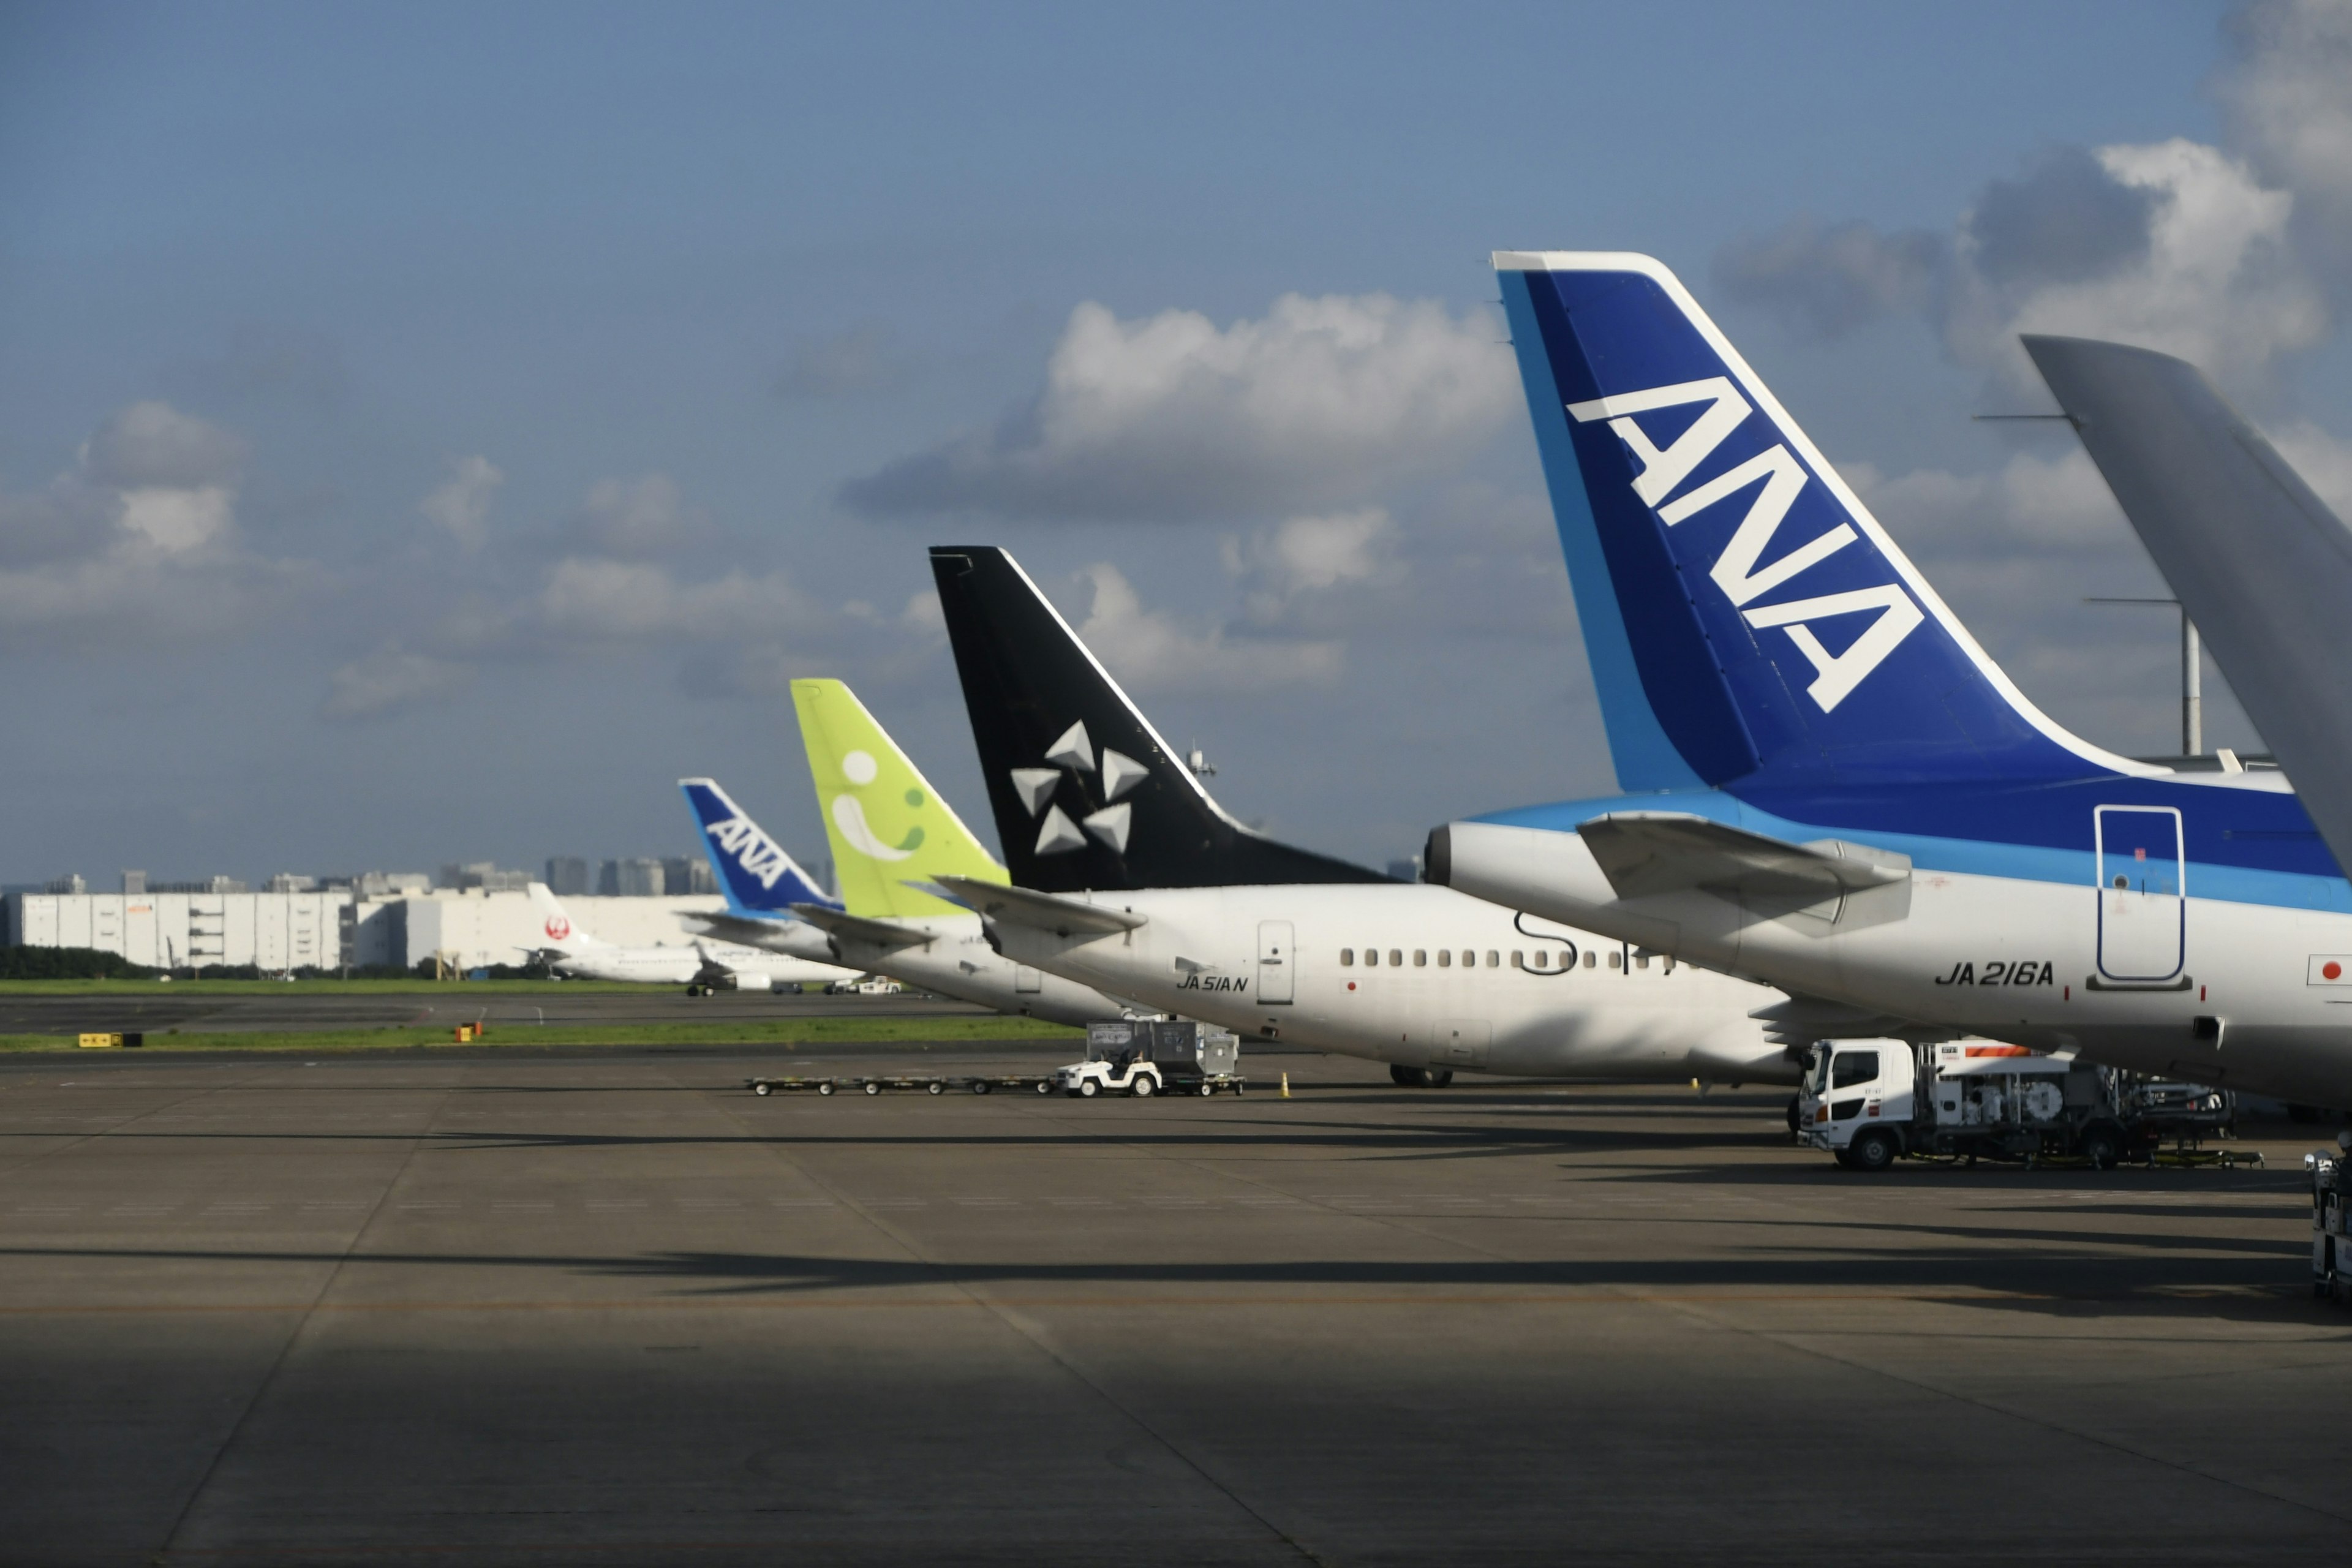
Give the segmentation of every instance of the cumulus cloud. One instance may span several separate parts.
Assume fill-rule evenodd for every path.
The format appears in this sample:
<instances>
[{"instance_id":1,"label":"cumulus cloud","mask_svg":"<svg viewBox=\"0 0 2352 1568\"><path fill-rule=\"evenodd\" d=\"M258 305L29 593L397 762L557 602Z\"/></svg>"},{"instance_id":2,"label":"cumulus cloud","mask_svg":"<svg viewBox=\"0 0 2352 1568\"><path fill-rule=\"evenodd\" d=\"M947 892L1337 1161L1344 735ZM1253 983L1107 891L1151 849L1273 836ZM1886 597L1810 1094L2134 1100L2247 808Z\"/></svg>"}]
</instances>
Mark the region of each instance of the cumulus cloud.
<instances>
[{"instance_id":1,"label":"cumulus cloud","mask_svg":"<svg viewBox=\"0 0 2352 1568\"><path fill-rule=\"evenodd\" d=\"M1932 321L1955 361L1996 370L2022 390L2041 384L2016 342L2022 331L2115 338L2189 358L2230 383L2257 377L2281 355L2316 343L2329 326L2323 299L2290 242L2294 193L2264 185L2249 164L2210 146L2178 139L2155 144L2053 150L2015 177L1990 182L1948 237L1912 231L1883 236L1860 224L1830 228L1802 217L1774 235L1736 242L1717 258L1717 279L1731 297L1770 310L1799 327L1827 338L1885 315L1921 312Z\"/></svg>"},{"instance_id":2,"label":"cumulus cloud","mask_svg":"<svg viewBox=\"0 0 2352 1568\"><path fill-rule=\"evenodd\" d=\"M781 573L755 577L738 571L712 580L685 584L663 567L648 563L575 557L558 562L535 605L540 626L551 636L591 640L704 640L772 636L794 619L814 614L812 606Z\"/></svg>"},{"instance_id":3,"label":"cumulus cloud","mask_svg":"<svg viewBox=\"0 0 2352 1568\"><path fill-rule=\"evenodd\" d=\"M2242 6L2231 21L2238 56L2218 81L2220 98L2230 115L2233 139L2272 184L2296 193L2299 220L2316 247L2339 263L2352 258L2352 0L2269 0Z\"/></svg>"},{"instance_id":4,"label":"cumulus cloud","mask_svg":"<svg viewBox=\"0 0 2352 1568\"><path fill-rule=\"evenodd\" d=\"M676 552L709 541L714 531L706 515L687 504L677 483L665 474L651 473L634 479L606 479L592 487L574 522L572 533L589 552L610 557L641 559Z\"/></svg>"},{"instance_id":5,"label":"cumulus cloud","mask_svg":"<svg viewBox=\"0 0 2352 1568\"><path fill-rule=\"evenodd\" d=\"M236 538L235 504L247 447L235 434L158 401L131 404L108 418L80 448L74 466L31 496L0 495L0 637L26 634L74 635L103 626L114 644L214 633L236 627L264 600L317 574L294 563L261 560L242 550Z\"/></svg>"},{"instance_id":6,"label":"cumulus cloud","mask_svg":"<svg viewBox=\"0 0 2352 1568\"><path fill-rule=\"evenodd\" d=\"M488 523L491 504L506 476L485 457L476 455L452 460L449 478L419 502L419 510L428 521L450 534L467 552L479 551L488 541Z\"/></svg>"},{"instance_id":7,"label":"cumulus cloud","mask_svg":"<svg viewBox=\"0 0 2352 1568\"><path fill-rule=\"evenodd\" d=\"M341 721L375 718L450 698L473 679L470 666L405 650L396 642L386 642L363 658L340 667L330 674L328 693L319 710L323 718Z\"/></svg>"},{"instance_id":8,"label":"cumulus cloud","mask_svg":"<svg viewBox=\"0 0 2352 1568\"><path fill-rule=\"evenodd\" d=\"M961 438L892 464L842 489L843 503L866 517L896 517L970 511L1013 517L1179 520L1213 514L1270 512L1360 501L1398 482L1444 469L1483 445L1517 414L1515 370L1493 324L1476 313L1457 319L1438 303L1374 296L1278 299L1265 318L1219 327L1199 312L1172 310L1130 321L1091 301L1076 308L1049 359L1045 386L1030 405L989 433Z\"/></svg>"},{"instance_id":9,"label":"cumulus cloud","mask_svg":"<svg viewBox=\"0 0 2352 1568\"><path fill-rule=\"evenodd\" d=\"M1326 684L1337 679L1344 663L1344 644L1337 640L1304 640L1229 637L1225 628L1211 622L1191 626L1165 610L1148 609L1124 574L1114 565L1097 563L1078 574L1092 586L1091 606L1078 635L1130 689L1140 693L1168 689L1246 691L1298 684Z\"/></svg>"}]
</instances>

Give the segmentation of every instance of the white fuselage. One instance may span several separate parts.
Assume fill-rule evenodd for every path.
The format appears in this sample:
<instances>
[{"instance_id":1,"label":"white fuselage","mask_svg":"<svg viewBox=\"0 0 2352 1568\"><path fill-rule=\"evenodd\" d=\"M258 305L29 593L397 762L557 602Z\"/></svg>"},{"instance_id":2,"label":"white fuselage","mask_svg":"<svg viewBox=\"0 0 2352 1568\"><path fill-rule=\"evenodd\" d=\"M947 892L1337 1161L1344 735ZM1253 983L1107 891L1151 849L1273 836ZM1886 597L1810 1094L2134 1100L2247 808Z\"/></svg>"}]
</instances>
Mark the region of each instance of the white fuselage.
<instances>
[{"instance_id":1,"label":"white fuselage","mask_svg":"<svg viewBox=\"0 0 2352 1568\"><path fill-rule=\"evenodd\" d=\"M2070 1047L2107 1065L2330 1106L2352 1104L2352 917L2332 911L2186 897L2152 908L2142 892L1946 871L1915 870L1907 884L1847 897L1844 910L1763 913L1697 889L1621 900L1579 834L1490 824L1450 825L1450 885L1543 918L1573 922L1706 965L1860 1008L2051 1051ZM2139 987L2099 979L2102 940L2112 944L2135 923L2171 946L2150 973L2179 961L2179 980Z\"/></svg>"},{"instance_id":2,"label":"white fuselage","mask_svg":"<svg viewBox=\"0 0 2352 1568\"><path fill-rule=\"evenodd\" d=\"M682 984L726 976L743 990L756 992L779 984L824 984L856 977L856 971L828 963L813 963L730 942L704 941L698 948L692 944L641 946L580 946L562 951L549 959L549 967L565 977L643 984Z\"/></svg>"},{"instance_id":3,"label":"white fuselage","mask_svg":"<svg viewBox=\"0 0 2352 1568\"><path fill-rule=\"evenodd\" d=\"M1748 1012L1783 999L1779 993L1574 931L1530 931L1511 911L1441 887L1415 884L1242 886L1071 895L1076 900L1145 916L1145 924L1126 933L1063 935L1000 918L992 930L1005 955L1165 1010L1251 1035L1397 1064L1546 1077L1670 1081L1794 1083L1801 1068Z\"/></svg>"},{"instance_id":4,"label":"white fuselage","mask_svg":"<svg viewBox=\"0 0 2352 1568\"><path fill-rule=\"evenodd\" d=\"M1077 1026L1152 1009L1002 955L987 942L979 915L967 914L892 919L883 922L919 938L912 944L894 946L829 933L801 921L776 921L774 935L761 942L773 952L831 960L894 979L904 984L982 1005L1004 1014Z\"/></svg>"}]
</instances>

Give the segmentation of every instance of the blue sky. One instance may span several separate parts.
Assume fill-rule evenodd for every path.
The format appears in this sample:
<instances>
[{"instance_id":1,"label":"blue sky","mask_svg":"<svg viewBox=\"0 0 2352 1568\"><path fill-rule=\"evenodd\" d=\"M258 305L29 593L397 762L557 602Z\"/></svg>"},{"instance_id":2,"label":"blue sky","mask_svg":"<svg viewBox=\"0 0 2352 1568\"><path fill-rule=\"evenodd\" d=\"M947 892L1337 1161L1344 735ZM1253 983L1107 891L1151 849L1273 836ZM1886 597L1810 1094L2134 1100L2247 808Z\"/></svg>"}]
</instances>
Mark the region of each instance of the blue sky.
<instances>
[{"instance_id":1,"label":"blue sky","mask_svg":"<svg viewBox=\"0 0 2352 1568\"><path fill-rule=\"evenodd\" d=\"M2352 200L2326 152L2352 109L2344 5L1251 7L0 6L0 641L11 666L0 789L16 808L0 879L362 868L684 851L691 833L671 782L708 771L803 850L821 842L782 683L798 674L846 678L970 816L982 801L949 659L925 607L927 543L1009 543L1176 735L1208 746L1235 811L1320 847L1378 861L1457 814L1608 787L1598 724L1483 257L1497 246L1647 249L1677 268L2028 691L2097 741L2144 752L2169 744L2172 680L2162 619L2072 602L2161 586L2061 441L1969 425L1967 414L2030 398L1999 346L2018 324L2103 330L2226 360L2216 371L2328 491L2352 426L2342 331ZM1131 426L1100 428L1109 388L1136 388ZM1331 332L1369 344L1335 369L1311 350ZM2249 743L2225 700L2215 738Z\"/></svg>"}]
</instances>

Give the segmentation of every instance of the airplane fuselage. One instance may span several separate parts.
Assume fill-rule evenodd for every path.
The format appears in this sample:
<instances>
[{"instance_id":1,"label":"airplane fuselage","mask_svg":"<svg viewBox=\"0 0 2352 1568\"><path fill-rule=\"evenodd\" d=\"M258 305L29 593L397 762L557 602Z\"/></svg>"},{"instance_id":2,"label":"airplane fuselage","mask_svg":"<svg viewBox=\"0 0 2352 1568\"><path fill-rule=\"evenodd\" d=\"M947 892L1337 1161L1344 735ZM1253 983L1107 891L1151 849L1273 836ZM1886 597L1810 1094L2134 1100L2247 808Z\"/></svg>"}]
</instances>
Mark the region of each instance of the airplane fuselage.
<instances>
[{"instance_id":1,"label":"airplane fuselage","mask_svg":"<svg viewBox=\"0 0 2352 1568\"><path fill-rule=\"evenodd\" d=\"M550 959L550 969L565 977L629 983L680 985L716 978L722 971L745 990L760 991L775 984L824 984L855 976L856 972L827 962L814 963L730 943L704 942L699 950L694 945L606 946L577 948Z\"/></svg>"},{"instance_id":2,"label":"airplane fuselage","mask_svg":"<svg viewBox=\"0 0 2352 1568\"><path fill-rule=\"evenodd\" d=\"M1415 884L1313 885L1215 888L1067 895L1072 899L1147 917L1140 928L1110 936L1066 935L999 918L992 931L1005 955L1165 1010L1262 1037L1397 1064L1549 1077L1664 1081L1792 1082L1798 1068L1748 1012L1782 999L1777 992L1575 931L1561 931L1444 888Z\"/></svg>"},{"instance_id":3,"label":"airplane fuselage","mask_svg":"<svg viewBox=\"0 0 2352 1568\"><path fill-rule=\"evenodd\" d=\"M1936 824L1932 801L1899 812L1900 789L1855 794L1879 808L1843 818L1786 820L1716 791L1567 804L1449 826L1445 877L1453 888L1847 1006L2047 1049L2074 1048L2110 1065L2321 1104L2352 1104L2352 896L2280 779L2214 784L2126 776L2040 786L2033 804L1985 800L2013 832L2011 842L1885 830L1890 817ZM1622 898L1576 824L1627 809L1693 811L1801 842L1833 837L1908 856L1908 879L1801 909L1696 887ZM2038 822L2040 844L2014 842Z\"/></svg>"}]
</instances>

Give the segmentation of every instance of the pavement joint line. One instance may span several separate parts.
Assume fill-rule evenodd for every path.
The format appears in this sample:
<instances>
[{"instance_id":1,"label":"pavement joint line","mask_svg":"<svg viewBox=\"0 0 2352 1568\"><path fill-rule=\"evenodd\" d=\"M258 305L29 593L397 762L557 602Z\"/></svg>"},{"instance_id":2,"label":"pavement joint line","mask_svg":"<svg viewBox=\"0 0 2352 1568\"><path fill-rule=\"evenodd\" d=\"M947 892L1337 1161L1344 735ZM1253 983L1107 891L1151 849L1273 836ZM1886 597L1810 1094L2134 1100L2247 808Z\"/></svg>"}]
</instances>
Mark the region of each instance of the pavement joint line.
<instances>
[{"instance_id":1,"label":"pavement joint line","mask_svg":"<svg viewBox=\"0 0 2352 1568\"><path fill-rule=\"evenodd\" d=\"M253 1384L237 1414L178 1510L151 1561L159 1564L169 1562L174 1546L232 1449L279 1377L294 1350L375 1220L380 1216L426 1141L422 1134L413 1137L400 1164L384 1184L368 1211L353 1226L341 1251L284 1336L268 1368ZM440 1098L445 1103L450 1094L446 1086Z\"/></svg>"},{"instance_id":2,"label":"pavement joint line","mask_svg":"<svg viewBox=\"0 0 2352 1568\"><path fill-rule=\"evenodd\" d=\"M943 1278L940 1283L989 1315L1149 1438L1206 1485L1306 1562L1330 1568L1328 1560L1284 1530L1190 1454L1053 1347L1042 1331L964 1281ZM807 1182L843 1199L853 1214L897 1245L908 1258L943 1274L943 1265L929 1256L909 1237L871 1211L835 1191L827 1182L793 1159L781 1141L768 1141L760 1145L773 1157L785 1163ZM728 1101L711 1093L707 1102L740 1130L750 1131ZM1024 1106L1024 1114L1035 1113Z\"/></svg>"},{"instance_id":3,"label":"pavement joint line","mask_svg":"<svg viewBox=\"0 0 2352 1568\"><path fill-rule=\"evenodd\" d=\"M241 1087L271 1069L271 1066L259 1065L226 1084L206 1083L193 1089L184 1094L143 1110L117 1118L103 1116L72 1117L46 1117L30 1120L58 1121L100 1124L101 1130L46 1148L29 1152L15 1161L0 1161L0 1176L11 1176L35 1163L78 1148L96 1138L102 1138L141 1121L215 1093Z\"/></svg>"}]
</instances>

